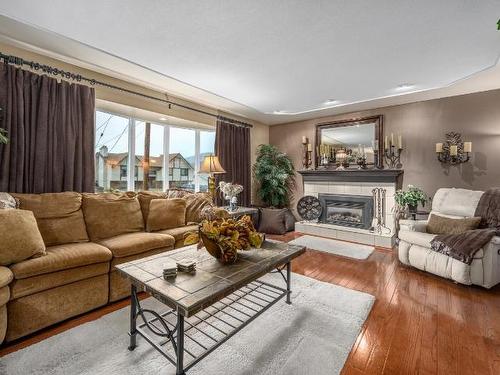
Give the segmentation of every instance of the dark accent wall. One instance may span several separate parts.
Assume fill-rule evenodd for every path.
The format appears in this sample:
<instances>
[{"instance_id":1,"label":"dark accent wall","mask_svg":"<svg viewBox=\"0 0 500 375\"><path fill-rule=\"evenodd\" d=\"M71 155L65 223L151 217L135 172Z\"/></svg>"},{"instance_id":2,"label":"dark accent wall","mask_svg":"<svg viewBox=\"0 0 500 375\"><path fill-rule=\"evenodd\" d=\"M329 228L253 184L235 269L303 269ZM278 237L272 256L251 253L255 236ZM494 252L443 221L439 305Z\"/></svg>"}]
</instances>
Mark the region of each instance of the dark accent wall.
<instances>
[{"instance_id":1,"label":"dark accent wall","mask_svg":"<svg viewBox=\"0 0 500 375\"><path fill-rule=\"evenodd\" d=\"M385 134L402 133L405 151L402 158L404 173L404 186L411 184L421 187L432 196L439 187L458 187L479 190L500 186L500 89L484 92L388 107L273 126L270 127L270 143L277 146L291 156L297 169L301 170L301 137L305 135L313 142L315 135L315 124L322 122L383 114ZM458 166L443 166L438 162L435 152L435 143L445 141L445 132L454 131L462 133L464 140L473 141L473 151L471 161ZM297 173L297 184L296 199L302 197L302 177Z\"/></svg>"}]
</instances>

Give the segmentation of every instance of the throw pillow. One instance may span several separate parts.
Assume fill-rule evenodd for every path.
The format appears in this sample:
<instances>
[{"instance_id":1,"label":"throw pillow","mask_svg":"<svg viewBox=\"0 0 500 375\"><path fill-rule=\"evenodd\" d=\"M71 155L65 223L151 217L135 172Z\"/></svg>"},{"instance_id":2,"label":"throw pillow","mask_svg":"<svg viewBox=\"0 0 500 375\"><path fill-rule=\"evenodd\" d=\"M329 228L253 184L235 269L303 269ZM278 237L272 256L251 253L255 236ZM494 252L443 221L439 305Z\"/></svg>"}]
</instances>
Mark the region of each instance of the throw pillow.
<instances>
[{"instance_id":1,"label":"throw pillow","mask_svg":"<svg viewBox=\"0 0 500 375\"><path fill-rule=\"evenodd\" d=\"M186 222L185 218L186 214L186 201L181 198L174 198L172 199L152 199L150 202L149 213L146 226L148 232L170 229L185 226Z\"/></svg>"},{"instance_id":2,"label":"throw pillow","mask_svg":"<svg viewBox=\"0 0 500 375\"><path fill-rule=\"evenodd\" d=\"M38 228L34 215L31 211L23 210L0 210L0 221L3 225L0 225L0 265L6 266L23 261L32 257L37 257L46 254L46 248Z\"/></svg>"},{"instance_id":3,"label":"throw pillow","mask_svg":"<svg viewBox=\"0 0 500 375\"><path fill-rule=\"evenodd\" d=\"M18 209L19 207L19 200L12 196L11 194L3 192L0 192L0 209Z\"/></svg>"},{"instance_id":4,"label":"throw pillow","mask_svg":"<svg viewBox=\"0 0 500 375\"><path fill-rule=\"evenodd\" d=\"M259 232L270 234L282 234L286 233L286 213L289 209L282 209L260 208L260 217Z\"/></svg>"},{"instance_id":5,"label":"throw pillow","mask_svg":"<svg viewBox=\"0 0 500 375\"><path fill-rule=\"evenodd\" d=\"M433 234L459 234L469 230L477 229L481 221L481 217L475 217L459 219L455 219L442 216L434 214L431 214L427 224L427 232Z\"/></svg>"},{"instance_id":6,"label":"throw pillow","mask_svg":"<svg viewBox=\"0 0 500 375\"><path fill-rule=\"evenodd\" d=\"M291 210L288 209L285 214L285 223L286 231L289 232L294 230L295 229L295 225L296 219L294 215Z\"/></svg>"},{"instance_id":7,"label":"throw pillow","mask_svg":"<svg viewBox=\"0 0 500 375\"><path fill-rule=\"evenodd\" d=\"M137 198L138 198L143 216L144 222L147 223L150 205L150 202L154 199L167 199L168 197L168 193L159 192L155 192L144 191L137 193Z\"/></svg>"},{"instance_id":8,"label":"throw pillow","mask_svg":"<svg viewBox=\"0 0 500 375\"><path fill-rule=\"evenodd\" d=\"M205 207L209 207L213 206L212 200L210 195L206 193L196 193L187 195L183 198L186 202L186 223L198 223L203 220L203 216L202 212Z\"/></svg>"}]
</instances>

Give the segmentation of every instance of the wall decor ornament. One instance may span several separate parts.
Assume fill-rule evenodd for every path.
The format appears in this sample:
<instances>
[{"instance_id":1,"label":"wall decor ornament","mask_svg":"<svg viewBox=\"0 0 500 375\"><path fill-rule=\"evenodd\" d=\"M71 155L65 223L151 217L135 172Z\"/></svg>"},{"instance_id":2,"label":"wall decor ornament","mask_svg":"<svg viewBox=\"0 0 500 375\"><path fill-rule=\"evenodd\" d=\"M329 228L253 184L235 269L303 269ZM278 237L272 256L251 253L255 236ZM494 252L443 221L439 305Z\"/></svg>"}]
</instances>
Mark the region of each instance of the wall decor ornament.
<instances>
[{"instance_id":1,"label":"wall decor ornament","mask_svg":"<svg viewBox=\"0 0 500 375\"><path fill-rule=\"evenodd\" d=\"M436 151L437 157L440 162L444 164L448 164L455 165L468 162L470 159L470 154L472 151L472 142L464 142L460 133L454 132L446 133L446 141L442 143L436 143Z\"/></svg>"},{"instance_id":2,"label":"wall decor ornament","mask_svg":"<svg viewBox=\"0 0 500 375\"><path fill-rule=\"evenodd\" d=\"M300 217L304 220L310 221L319 219L322 213L322 208L320 200L316 197L312 196L304 196L298 201L297 206L297 211Z\"/></svg>"}]
</instances>

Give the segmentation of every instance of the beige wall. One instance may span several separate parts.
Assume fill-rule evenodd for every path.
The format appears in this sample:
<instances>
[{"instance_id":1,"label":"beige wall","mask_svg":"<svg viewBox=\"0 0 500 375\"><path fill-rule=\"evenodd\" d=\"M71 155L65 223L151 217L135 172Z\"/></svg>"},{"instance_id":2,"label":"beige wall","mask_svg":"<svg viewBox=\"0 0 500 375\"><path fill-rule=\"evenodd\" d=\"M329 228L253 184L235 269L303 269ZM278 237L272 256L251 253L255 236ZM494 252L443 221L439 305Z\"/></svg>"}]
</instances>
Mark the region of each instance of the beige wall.
<instances>
[{"instance_id":1,"label":"beige wall","mask_svg":"<svg viewBox=\"0 0 500 375\"><path fill-rule=\"evenodd\" d=\"M500 90L490 91L378 109L273 126L270 127L270 143L275 145L290 155L297 169L301 169L301 136L305 135L312 141L315 136L315 125L319 122L380 114L384 115L385 134L398 133L403 134L405 150L402 159L404 171L404 185L413 184L421 187L431 195L440 187L458 187L481 190L500 186ZM461 132L465 139L473 142L472 161L458 166L443 166L438 162L435 152L435 143L442 142L449 131ZM297 175L297 197L302 196L302 179Z\"/></svg>"},{"instance_id":2,"label":"beige wall","mask_svg":"<svg viewBox=\"0 0 500 375\"><path fill-rule=\"evenodd\" d=\"M196 122L215 127L215 117L202 114L180 108L174 105L169 110L168 106L160 102L132 95L100 86L96 86L96 98L107 101L121 104L173 117ZM28 60L32 60L83 75L87 77L102 81L155 97L165 99L165 94L161 92L156 91L128 82L121 80L51 58L9 45L0 42L0 51L6 54L10 54L18 56ZM184 104L210 113L223 115L238 120L244 121L253 125L251 132L251 145L252 163L255 159L255 150L258 145L264 143L268 143L269 137L269 126L231 114L190 101L188 101L169 95L169 99L180 104Z\"/></svg>"}]
</instances>

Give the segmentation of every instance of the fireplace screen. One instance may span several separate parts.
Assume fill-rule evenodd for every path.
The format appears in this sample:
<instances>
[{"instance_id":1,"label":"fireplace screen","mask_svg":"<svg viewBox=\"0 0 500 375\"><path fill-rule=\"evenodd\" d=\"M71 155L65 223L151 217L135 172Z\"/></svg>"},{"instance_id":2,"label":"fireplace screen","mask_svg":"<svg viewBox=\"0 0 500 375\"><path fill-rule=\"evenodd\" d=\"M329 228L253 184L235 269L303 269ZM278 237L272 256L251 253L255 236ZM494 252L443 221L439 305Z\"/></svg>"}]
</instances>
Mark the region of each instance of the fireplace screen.
<instances>
[{"instance_id":1,"label":"fireplace screen","mask_svg":"<svg viewBox=\"0 0 500 375\"><path fill-rule=\"evenodd\" d=\"M323 213L321 218L321 222L330 224L368 229L370 228L373 216L373 201L372 197L359 196L334 194L320 194L319 199L323 207Z\"/></svg>"}]
</instances>

